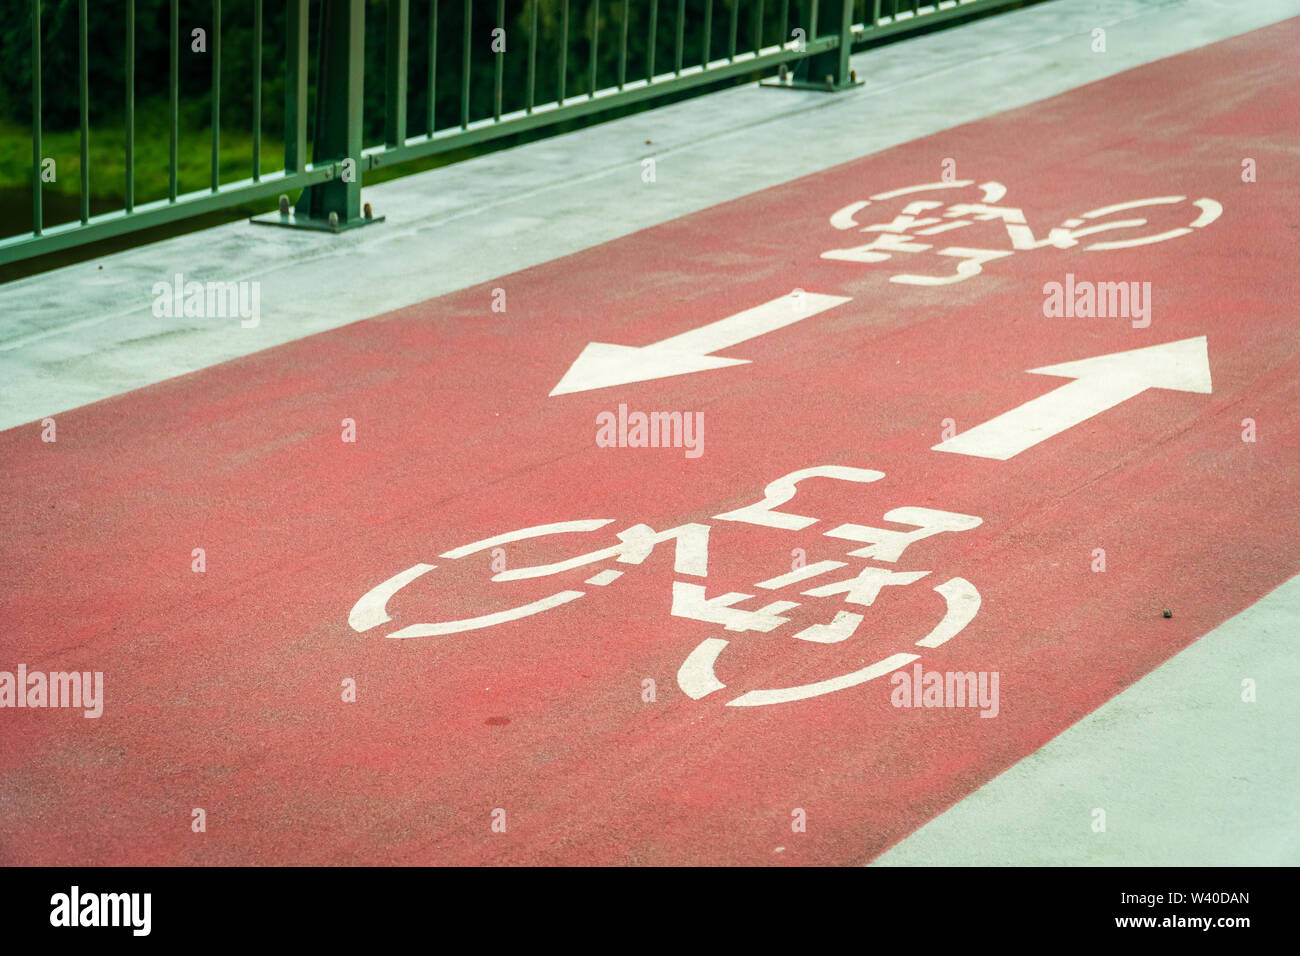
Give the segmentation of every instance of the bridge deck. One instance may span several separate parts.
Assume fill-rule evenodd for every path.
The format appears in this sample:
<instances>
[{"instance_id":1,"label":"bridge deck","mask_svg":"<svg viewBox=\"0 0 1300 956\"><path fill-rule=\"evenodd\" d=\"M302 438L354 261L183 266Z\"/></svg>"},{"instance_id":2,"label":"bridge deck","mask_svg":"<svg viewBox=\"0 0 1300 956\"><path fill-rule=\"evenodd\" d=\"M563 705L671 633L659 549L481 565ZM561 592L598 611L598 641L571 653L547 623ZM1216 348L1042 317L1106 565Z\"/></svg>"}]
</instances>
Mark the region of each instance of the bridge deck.
<instances>
[{"instance_id":1,"label":"bridge deck","mask_svg":"<svg viewBox=\"0 0 1300 956\"><path fill-rule=\"evenodd\" d=\"M843 133L872 90L749 130L733 120L738 178L721 194L676 164L699 144L656 150L652 184L640 161L657 113L578 134L615 149L581 186L539 167L532 192L488 210L456 195L444 214L346 237L324 252L317 238L218 230L202 260L142 249L120 257L130 275L263 281L262 320L253 330L207 319L188 334L140 333L129 310L57 328L32 319L5 359L25 375L6 399L20 422L54 413L56 442L34 423L0 433L0 467L17 507L0 517L7 658L31 671L103 671L104 715L7 709L0 745L0 859L16 863L866 862L979 788L1296 574L1299 376L1288 215L1297 197L1289 142L1300 108L1291 62L1300 20L1289 20L1106 78L944 131L894 129L892 149ZM998 696L973 707L902 707L899 695L930 671L998 675ZM1046 284L1138 283L1121 316L1044 316ZM287 243L299 260L258 273L219 269L221 250L242 241ZM697 427L675 448L634 447L636 412L680 412ZM762 149L852 160L795 180L764 168ZM1000 73L961 55L957 31L917 41L952 53L955 77ZM1094 16L1065 0L1070 21L1049 58L1086 43ZM43 409L31 389L52 367L87 380L81 393L50 384ZM527 568L618 545L578 566L511 580ZM494 541L513 529L586 519L555 534ZM1294 767L1294 742L1277 735L1260 759ZM1143 24L1117 2L1108 46ZM63 404L133 384L147 386L64 412ZM205 367L162 382L163 356ZM1106 794L1076 794L1082 827ZM476 161L478 176L519 161L509 153ZM1223 665L1221 693L1239 695L1243 673ZM811 466L835 466L788 486L767 484ZM783 93L737 90L703 108ZM206 808L208 833L190 833L191 808ZM636 524L678 535L650 547ZM9 299L50 285L41 278L5 290ZM904 542L891 536L916 525L938 532ZM527 244L549 226L558 232L544 252ZM88 354L115 327L121 346ZM1009 844L1006 863L1034 855Z\"/></svg>"}]
</instances>

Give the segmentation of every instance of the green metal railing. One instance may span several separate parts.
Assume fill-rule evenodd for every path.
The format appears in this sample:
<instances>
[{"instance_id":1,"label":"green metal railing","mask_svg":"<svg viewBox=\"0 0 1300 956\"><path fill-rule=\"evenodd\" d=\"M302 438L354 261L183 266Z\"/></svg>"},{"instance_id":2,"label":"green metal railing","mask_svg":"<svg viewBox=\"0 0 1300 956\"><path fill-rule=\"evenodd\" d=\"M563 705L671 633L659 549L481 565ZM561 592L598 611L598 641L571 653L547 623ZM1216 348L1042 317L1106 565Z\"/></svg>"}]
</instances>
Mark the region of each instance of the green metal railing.
<instances>
[{"instance_id":1,"label":"green metal railing","mask_svg":"<svg viewBox=\"0 0 1300 956\"><path fill-rule=\"evenodd\" d=\"M606 0L521 0L511 3L516 15L507 23L506 0L428 0L428 26L421 37L428 63L423 81L427 105L419 133L408 130L410 0L387 0L383 61L384 117L381 143L364 145L365 0L285 0L284 43L285 100L283 168L262 174L263 2L252 0L252 167L249 179L221 183L222 0L210 2L211 118L210 176L206 190L179 193L179 0L169 0L168 191L165 199L137 204L135 181L136 0L122 0L125 101L125 182L122 209L91 216L90 101L87 0L79 0L77 13L80 156L80 220L46 227L42 218L42 1L30 0L32 72L32 230L0 241L0 265L302 189L302 194L292 214L284 197L269 223L335 231L373 222L359 195L367 172L725 80L777 70L776 85L839 91L856 83L848 62L853 46L959 16L1025 1L1013 0L771 0ZM462 1L459 115L454 122L437 125L440 18ZM476 119L471 112L471 66L485 56L495 58L490 112ZM522 97L508 109L505 99L506 56L517 56L518 38L507 34L522 23L525 34ZM317 29L313 160L308 163L309 18ZM557 68L554 98L539 102L538 57L553 57ZM542 50L538 18L541 7L558 16L560 41ZM583 88L570 89L570 47L576 57L584 45L587 59ZM610 83L602 86L599 53L611 42L619 50ZM628 50L633 23L647 40L645 62L634 64ZM687 20L702 24L703 42L688 50ZM670 69L656 57L667 36L672 36ZM579 44L571 44L576 24Z\"/></svg>"}]
</instances>

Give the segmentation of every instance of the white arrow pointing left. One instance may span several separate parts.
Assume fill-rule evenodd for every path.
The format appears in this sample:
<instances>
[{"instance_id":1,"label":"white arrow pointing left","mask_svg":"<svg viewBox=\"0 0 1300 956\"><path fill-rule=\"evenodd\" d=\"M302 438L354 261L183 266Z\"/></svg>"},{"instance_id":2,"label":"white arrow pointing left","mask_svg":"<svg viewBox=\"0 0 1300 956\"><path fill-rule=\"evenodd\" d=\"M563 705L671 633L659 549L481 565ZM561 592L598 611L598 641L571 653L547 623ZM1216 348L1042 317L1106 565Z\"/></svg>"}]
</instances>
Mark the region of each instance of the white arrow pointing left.
<instances>
[{"instance_id":1,"label":"white arrow pointing left","mask_svg":"<svg viewBox=\"0 0 1300 956\"><path fill-rule=\"evenodd\" d=\"M644 347L634 347L592 342L587 345L550 394L552 396L744 364L750 360L720 357L710 354L813 316L850 300L846 297L796 291L758 306L701 327Z\"/></svg>"}]
</instances>

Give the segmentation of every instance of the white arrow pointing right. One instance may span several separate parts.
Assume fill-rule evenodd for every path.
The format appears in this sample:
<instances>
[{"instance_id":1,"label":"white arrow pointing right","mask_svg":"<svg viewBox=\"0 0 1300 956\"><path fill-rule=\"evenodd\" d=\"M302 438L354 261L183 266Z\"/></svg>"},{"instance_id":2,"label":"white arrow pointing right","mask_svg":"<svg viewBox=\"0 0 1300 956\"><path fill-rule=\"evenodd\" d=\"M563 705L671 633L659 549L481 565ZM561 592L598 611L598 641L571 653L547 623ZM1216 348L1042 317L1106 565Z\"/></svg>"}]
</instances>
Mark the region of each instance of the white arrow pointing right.
<instances>
[{"instance_id":1,"label":"white arrow pointing right","mask_svg":"<svg viewBox=\"0 0 1300 956\"><path fill-rule=\"evenodd\" d=\"M1206 336L1197 337L1030 370L1029 373L1070 377L1073 381L934 446L934 450L1001 460L1006 460L1031 447L1137 395L1152 387L1208 394L1212 391Z\"/></svg>"}]
</instances>

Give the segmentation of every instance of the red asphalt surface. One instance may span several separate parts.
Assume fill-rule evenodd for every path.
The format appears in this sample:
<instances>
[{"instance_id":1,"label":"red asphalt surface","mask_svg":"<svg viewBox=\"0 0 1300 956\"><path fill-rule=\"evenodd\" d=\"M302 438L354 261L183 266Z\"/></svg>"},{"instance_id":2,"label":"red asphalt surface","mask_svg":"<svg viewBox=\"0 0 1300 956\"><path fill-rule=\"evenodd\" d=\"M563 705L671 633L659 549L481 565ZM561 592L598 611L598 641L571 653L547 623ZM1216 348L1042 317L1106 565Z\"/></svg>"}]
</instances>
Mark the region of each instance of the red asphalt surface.
<instances>
[{"instance_id":1,"label":"red asphalt surface","mask_svg":"<svg viewBox=\"0 0 1300 956\"><path fill-rule=\"evenodd\" d=\"M726 864L867 862L1300 570L1300 328L1295 311L1299 20L1291 20L837 167L492 282L57 415L57 443L42 443L38 423L0 433L3 671L103 671L106 704L99 720L72 710L0 709L0 861L10 864ZM1045 247L986 263L982 275L938 288L888 282L899 271L951 274L957 260L920 252L870 264L824 260L819 253L872 238L828 225L834 211L877 192L939 180L943 159L955 158L957 176L1002 183L1039 238L1071 215L1125 200L1173 195L1222 203L1219 221L1161 243L1106 251ZM1213 394L1152 389L1004 461L934 451L945 418L963 431L1069 382L1026 369L1207 335ZM721 352L751 364L548 398L588 341L644 346L786 294L796 287L853 301ZM536 580L492 584L491 552L445 560L448 549L527 526L586 518L616 519L602 530L509 544L506 567L540 564L609 546L626 526L710 525L707 579L674 573L671 541L638 565L607 560ZM1000 714L983 720L973 708L895 709L888 677L803 701L728 708L739 693L833 678L896 652L919 652L926 670L999 672ZM885 527L884 511L908 505L981 516L981 527L919 540L892 564L844 555L858 545L822 534L844 521ZM855 635L836 645L793 640L792 633L849 606L796 593L871 566L932 573L916 585L885 587ZM1138 330L1125 318L1044 318L1044 282L1151 281L1152 325ZM628 409L704 412L704 450L596 447L597 413ZM783 599L803 602L780 629L740 632L670 614L674 579L752 595L745 610ZM768 481L819 464L876 469L887 476L871 485L811 478L781 510L820 519L798 531L712 519L761 498ZM581 600L514 622L437 637L385 640L399 626L498 612L565 589L585 591ZM939 649L914 648L945 610L933 587L958 575L978 587L983 607L965 630ZM354 632L348 613L366 591L419 561L439 566L391 598L391 624ZM677 687L678 667L708 637L730 639L716 666L726 689L694 701ZM778 593L752 585L790 570L795 549L848 567ZM1185 225L1197 211L1185 203L1148 208L1149 226L1099 237L1122 238ZM991 221L931 241L1010 248L1002 224ZM924 195L872 204L858 222L885 222ZM609 567L626 573L605 588L581 583ZM342 419L356 420L357 442L340 441ZM670 159L650 186L673 189ZM1258 442L1242 442L1242 419L1257 421ZM1257 161L1258 182L1241 181L1244 157ZM194 807L206 810L206 833L190 832ZM494 288L506 290L507 313L491 311ZM975 186L938 198L975 203ZM1106 550L1106 573L1091 571L1094 548ZM340 700L345 678L357 681L356 702ZM206 550L206 573L190 570L197 547Z\"/></svg>"}]
</instances>

